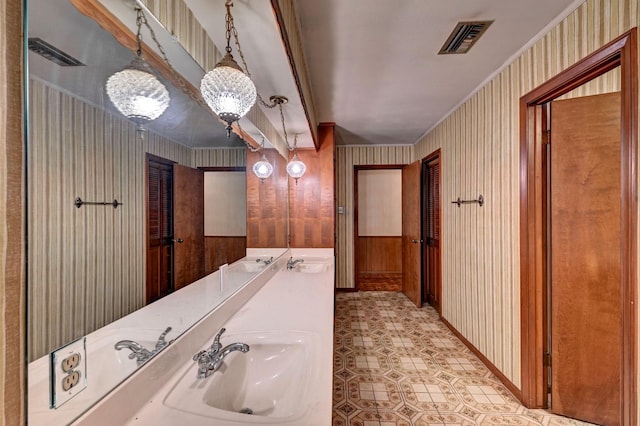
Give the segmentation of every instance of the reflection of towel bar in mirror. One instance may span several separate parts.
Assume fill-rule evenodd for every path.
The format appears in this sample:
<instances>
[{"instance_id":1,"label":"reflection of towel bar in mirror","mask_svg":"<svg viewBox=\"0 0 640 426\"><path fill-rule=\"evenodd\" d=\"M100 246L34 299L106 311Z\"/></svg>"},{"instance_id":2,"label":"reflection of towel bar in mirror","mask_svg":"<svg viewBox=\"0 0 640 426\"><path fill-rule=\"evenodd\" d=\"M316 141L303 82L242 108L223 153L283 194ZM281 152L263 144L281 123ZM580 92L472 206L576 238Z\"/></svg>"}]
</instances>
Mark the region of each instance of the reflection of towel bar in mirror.
<instances>
[{"instance_id":1,"label":"reflection of towel bar in mirror","mask_svg":"<svg viewBox=\"0 0 640 426\"><path fill-rule=\"evenodd\" d=\"M76 197L74 205L78 208L79 208L83 205L110 205L114 207L114 209L123 204L116 199L113 200L113 202L93 202L83 201L80 197Z\"/></svg>"},{"instance_id":2,"label":"reflection of towel bar in mirror","mask_svg":"<svg viewBox=\"0 0 640 426\"><path fill-rule=\"evenodd\" d=\"M482 207L484 203L484 199L482 195L478 195L480 196L476 199L470 200L462 200L459 196L457 200L453 201L452 200L452 204L457 204L458 208L459 207L463 204L470 204L475 203L479 204L480 207Z\"/></svg>"}]
</instances>

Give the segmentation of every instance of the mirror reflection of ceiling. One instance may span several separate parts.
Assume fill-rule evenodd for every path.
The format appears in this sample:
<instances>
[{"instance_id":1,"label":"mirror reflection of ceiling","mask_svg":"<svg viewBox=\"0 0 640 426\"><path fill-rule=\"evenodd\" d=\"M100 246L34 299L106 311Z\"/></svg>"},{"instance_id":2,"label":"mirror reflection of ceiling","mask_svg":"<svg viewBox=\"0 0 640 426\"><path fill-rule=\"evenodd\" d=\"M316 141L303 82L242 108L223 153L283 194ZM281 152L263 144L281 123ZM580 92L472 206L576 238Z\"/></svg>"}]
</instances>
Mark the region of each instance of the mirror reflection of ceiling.
<instances>
[{"instance_id":1,"label":"mirror reflection of ceiling","mask_svg":"<svg viewBox=\"0 0 640 426\"><path fill-rule=\"evenodd\" d=\"M92 20L79 13L67 0L28 0L29 32L30 37L37 37L65 52L82 62L86 66L72 67L59 66L37 54L29 52L29 71L31 76L48 82L74 95L115 114L119 114L106 95L104 85L109 76L129 64L135 57L134 53L121 45L109 34L104 31ZM169 108L158 119L144 124L148 129L189 147L244 147L244 143L234 134L231 139L227 139L224 126L213 114L192 101L186 94L160 77L170 93L171 101ZM146 28L142 28L143 41L150 46L154 44ZM200 69L202 76L204 71Z\"/></svg>"}]
</instances>

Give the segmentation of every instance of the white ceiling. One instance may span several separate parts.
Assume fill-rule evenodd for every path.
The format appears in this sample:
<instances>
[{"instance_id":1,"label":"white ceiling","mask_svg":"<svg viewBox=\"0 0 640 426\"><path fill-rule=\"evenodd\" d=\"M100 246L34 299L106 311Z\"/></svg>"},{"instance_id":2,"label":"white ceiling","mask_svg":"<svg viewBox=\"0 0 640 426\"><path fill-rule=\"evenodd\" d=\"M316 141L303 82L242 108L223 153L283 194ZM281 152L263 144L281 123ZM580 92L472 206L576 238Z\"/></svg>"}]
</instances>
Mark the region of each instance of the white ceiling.
<instances>
[{"instance_id":1,"label":"white ceiling","mask_svg":"<svg viewBox=\"0 0 640 426\"><path fill-rule=\"evenodd\" d=\"M296 0L303 40L319 121L336 122L340 144L413 144L471 94L535 37L547 31L548 27L574 10L584 0ZM436 55L458 21L495 20L473 48L466 55Z\"/></svg>"}]
</instances>

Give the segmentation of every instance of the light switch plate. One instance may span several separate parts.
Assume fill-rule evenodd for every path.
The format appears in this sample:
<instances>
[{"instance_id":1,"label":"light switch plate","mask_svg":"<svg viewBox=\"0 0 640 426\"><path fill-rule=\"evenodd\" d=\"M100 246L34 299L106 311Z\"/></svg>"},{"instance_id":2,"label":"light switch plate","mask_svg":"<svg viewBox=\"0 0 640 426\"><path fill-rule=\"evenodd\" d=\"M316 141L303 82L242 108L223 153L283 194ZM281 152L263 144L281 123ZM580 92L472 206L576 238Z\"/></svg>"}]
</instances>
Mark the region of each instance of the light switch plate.
<instances>
[{"instance_id":1,"label":"light switch plate","mask_svg":"<svg viewBox=\"0 0 640 426\"><path fill-rule=\"evenodd\" d=\"M82 337L50 353L50 408L57 408L87 387L86 337Z\"/></svg>"}]
</instances>

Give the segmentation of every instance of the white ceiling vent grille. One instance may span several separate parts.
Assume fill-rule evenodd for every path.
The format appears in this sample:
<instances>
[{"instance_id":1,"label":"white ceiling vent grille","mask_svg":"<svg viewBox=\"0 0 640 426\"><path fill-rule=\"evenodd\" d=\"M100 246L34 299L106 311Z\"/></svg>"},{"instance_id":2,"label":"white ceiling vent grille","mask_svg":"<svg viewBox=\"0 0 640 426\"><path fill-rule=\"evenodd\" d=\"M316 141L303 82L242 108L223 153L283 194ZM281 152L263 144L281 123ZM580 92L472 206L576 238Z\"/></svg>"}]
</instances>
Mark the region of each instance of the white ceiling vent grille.
<instances>
[{"instance_id":1,"label":"white ceiling vent grille","mask_svg":"<svg viewBox=\"0 0 640 426\"><path fill-rule=\"evenodd\" d=\"M439 52L439 54L462 54L467 53L480 37L493 22L494 21L476 21L472 22L459 22L456 26Z\"/></svg>"},{"instance_id":2,"label":"white ceiling vent grille","mask_svg":"<svg viewBox=\"0 0 640 426\"><path fill-rule=\"evenodd\" d=\"M39 38L28 38L28 49L61 66L83 66L85 65L75 58L50 44Z\"/></svg>"}]
</instances>

